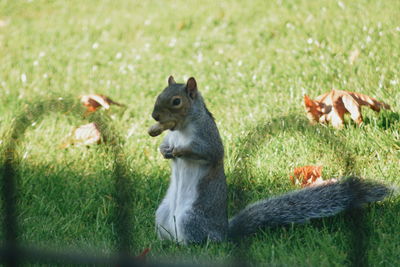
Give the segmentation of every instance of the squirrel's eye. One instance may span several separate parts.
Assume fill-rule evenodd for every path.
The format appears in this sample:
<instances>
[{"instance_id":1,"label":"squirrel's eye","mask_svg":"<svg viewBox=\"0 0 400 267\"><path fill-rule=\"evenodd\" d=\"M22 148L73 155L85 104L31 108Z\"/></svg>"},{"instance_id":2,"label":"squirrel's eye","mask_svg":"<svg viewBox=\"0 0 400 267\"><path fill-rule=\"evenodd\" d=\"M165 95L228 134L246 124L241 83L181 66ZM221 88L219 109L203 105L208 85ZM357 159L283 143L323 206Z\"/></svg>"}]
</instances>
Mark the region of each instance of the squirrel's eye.
<instances>
[{"instance_id":1,"label":"squirrel's eye","mask_svg":"<svg viewBox=\"0 0 400 267\"><path fill-rule=\"evenodd\" d=\"M181 101L181 99L179 98L175 98L172 103L175 107L176 106L180 105Z\"/></svg>"}]
</instances>

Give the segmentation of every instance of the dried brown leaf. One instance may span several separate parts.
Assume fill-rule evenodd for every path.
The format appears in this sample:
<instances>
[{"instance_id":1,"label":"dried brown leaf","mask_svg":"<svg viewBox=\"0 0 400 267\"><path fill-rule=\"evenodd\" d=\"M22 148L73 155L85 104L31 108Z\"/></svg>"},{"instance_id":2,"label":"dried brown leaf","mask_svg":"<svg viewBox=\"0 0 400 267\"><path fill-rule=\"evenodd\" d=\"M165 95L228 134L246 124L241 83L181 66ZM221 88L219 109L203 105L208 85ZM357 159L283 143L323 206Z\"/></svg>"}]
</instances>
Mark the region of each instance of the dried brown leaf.
<instances>
[{"instance_id":1,"label":"dried brown leaf","mask_svg":"<svg viewBox=\"0 0 400 267\"><path fill-rule=\"evenodd\" d=\"M146 261L147 255L150 251L151 249L149 248L145 248L140 254L135 257L135 259L140 261L144 262Z\"/></svg>"},{"instance_id":2,"label":"dried brown leaf","mask_svg":"<svg viewBox=\"0 0 400 267\"><path fill-rule=\"evenodd\" d=\"M308 186L317 181L322 180L322 166L302 166L300 167L296 167L293 172L293 176L289 176L291 180L294 185L300 185L304 187Z\"/></svg>"},{"instance_id":3,"label":"dried brown leaf","mask_svg":"<svg viewBox=\"0 0 400 267\"><path fill-rule=\"evenodd\" d=\"M87 107L87 111L89 112L93 112L102 107L103 108L107 110L110 109L110 105L125 106L122 104L114 101L110 98L106 96L99 94L90 94L88 95L82 95L80 98L82 104Z\"/></svg>"},{"instance_id":4,"label":"dried brown leaf","mask_svg":"<svg viewBox=\"0 0 400 267\"><path fill-rule=\"evenodd\" d=\"M360 125L363 121L361 110L361 106L366 106L377 112L378 112L382 109L390 109L389 105L374 98L367 95L348 91L331 89L331 91L319 96L314 99L309 98L307 95L304 95L304 104L309 120L313 123L317 122L322 123L331 123L334 128L342 128L344 123L344 114L349 113L352 120Z\"/></svg>"},{"instance_id":5,"label":"dried brown leaf","mask_svg":"<svg viewBox=\"0 0 400 267\"><path fill-rule=\"evenodd\" d=\"M68 138L68 140L63 146L62 144L62 148L65 148L73 145L76 146L87 146L95 144L100 144L101 142L101 133L98 127L95 123L88 123L90 124L86 124L74 129Z\"/></svg>"}]
</instances>

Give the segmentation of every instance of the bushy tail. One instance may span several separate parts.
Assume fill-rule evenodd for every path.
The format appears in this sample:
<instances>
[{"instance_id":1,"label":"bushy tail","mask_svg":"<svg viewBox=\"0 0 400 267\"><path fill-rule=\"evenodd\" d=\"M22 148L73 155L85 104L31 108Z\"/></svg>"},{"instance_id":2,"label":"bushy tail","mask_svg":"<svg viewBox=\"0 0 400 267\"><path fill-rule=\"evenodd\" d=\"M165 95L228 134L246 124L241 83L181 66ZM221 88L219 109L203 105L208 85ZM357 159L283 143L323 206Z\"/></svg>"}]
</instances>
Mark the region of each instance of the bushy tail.
<instances>
[{"instance_id":1,"label":"bushy tail","mask_svg":"<svg viewBox=\"0 0 400 267\"><path fill-rule=\"evenodd\" d=\"M248 206L231 219L229 223L229 238L235 238L254 233L261 228L265 227L285 225L293 223L303 223L314 218L320 218L334 215L344 210L361 206L366 203L378 201L384 199L390 192L389 188L381 184L375 182L362 180L356 177L350 177L342 181L314 187L310 187L292 192L284 195L263 200L255 203Z\"/></svg>"}]
</instances>

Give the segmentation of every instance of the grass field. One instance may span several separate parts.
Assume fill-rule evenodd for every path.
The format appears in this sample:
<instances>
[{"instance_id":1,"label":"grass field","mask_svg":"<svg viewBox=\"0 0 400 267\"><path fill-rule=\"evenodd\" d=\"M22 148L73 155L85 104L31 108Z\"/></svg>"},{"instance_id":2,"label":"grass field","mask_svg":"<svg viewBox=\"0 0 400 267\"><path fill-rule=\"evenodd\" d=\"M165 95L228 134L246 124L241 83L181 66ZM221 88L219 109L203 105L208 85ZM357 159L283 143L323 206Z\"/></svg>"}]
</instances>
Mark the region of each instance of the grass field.
<instances>
[{"instance_id":1,"label":"grass field","mask_svg":"<svg viewBox=\"0 0 400 267\"><path fill-rule=\"evenodd\" d=\"M14 165L18 178L18 207L19 239L21 243L56 248L77 248L109 253L117 251L122 241L135 256L147 247L151 248L149 259L166 258L223 261L239 258L252 263L281 266L337 266L354 265L359 262L373 266L400 266L400 198L394 195L382 203L370 205L362 212L347 214L285 228L269 229L245 240L238 246L228 243L186 247L158 240L154 230L154 213L168 187L170 167L157 150L161 138L150 138L145 131L153 122L150 116L156 96L167 84L167 78L171 73L179 83L191 76L196 77L200 90L216 119L225 147L225 167L229 188L229 214L233 214L252 201L293 190L289 176L294 167L304 165L324 165L323 175L327 178L353 174L399 186L400 156L400 122L398 118L400 91L400 0L314 1L301 0L283 1L112 1L2 0L0 4L0 138L1 162L5 162L4 154L14 125L20 141L16 143ZM340 132L329 127L308 125L302 103L302 94L315 96L332 88L361 92L373 96L390 104L394 112L377 113L364 109L366 123L360 128L350 123ZM73 128L91 120L107 121L107 130L112 137L106 144L90 147L59 148ZM91 92L102 93L128 105L126 109L115 108L85 118L77 96ZM118 239L117 220L123 220L130 228L123 240ZM127 209L132 215L123 219L119 214L120 209ZM119 175L125 177L122 184L114 184ZM122 197L125 203L122 207L117 204Z\"/></svg>"}]
</instances>

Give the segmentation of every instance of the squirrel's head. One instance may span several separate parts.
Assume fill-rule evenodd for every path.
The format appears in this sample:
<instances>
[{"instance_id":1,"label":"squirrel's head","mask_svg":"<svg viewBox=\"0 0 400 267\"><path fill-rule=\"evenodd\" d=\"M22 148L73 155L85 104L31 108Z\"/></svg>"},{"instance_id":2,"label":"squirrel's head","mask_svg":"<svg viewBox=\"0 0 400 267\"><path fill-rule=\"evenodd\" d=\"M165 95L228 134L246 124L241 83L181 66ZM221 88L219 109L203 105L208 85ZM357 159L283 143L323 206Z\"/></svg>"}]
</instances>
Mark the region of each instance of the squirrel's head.
<instances>
[{"instance_id":1,"label":"squirrel's head","mask_svg":"<svg viewBox=\"0 0 400 267\"><path fill-rule=\"evenodd\" d=\"M171 75L168 80L168 85L157 98L152 114L153 118L162 125L168 125L168 129L173 130L181 125L184 121L190 109L194 102L199 96L196 80L193 77L189 78L186 84L180 84L175 82L174 78Z\"/></svg>"}]
</instances>

